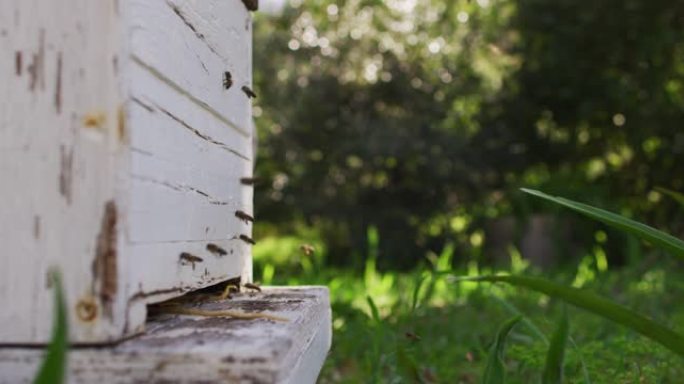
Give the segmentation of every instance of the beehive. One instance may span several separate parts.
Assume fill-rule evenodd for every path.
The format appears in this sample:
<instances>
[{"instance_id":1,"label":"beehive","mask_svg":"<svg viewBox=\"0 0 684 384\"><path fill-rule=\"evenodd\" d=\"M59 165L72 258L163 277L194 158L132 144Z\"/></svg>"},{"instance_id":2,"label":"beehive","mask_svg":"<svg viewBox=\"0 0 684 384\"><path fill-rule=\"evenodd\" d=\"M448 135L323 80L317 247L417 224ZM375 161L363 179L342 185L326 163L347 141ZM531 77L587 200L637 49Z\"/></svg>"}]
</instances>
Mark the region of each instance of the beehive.
<instances>
[{"instance_id":1,"label":"beehive","mask_svg":"<svg viewBox=\"0 0 684 384\"><path fill-rule=\"evenodd\" d=\"M253 169L251 105L247 90L251 85L251 13L240 0L66 0L57 2L1 0L0 5L0 159L0 306L0 344L45 343L49 338L52 320L52 294L45 277L50 267L57 267L63 274L73 343L100 343L121 339L142 330L147 305L231 278L251 279L251 244L252 186L249 181Z\"/></svg>"}]
</instances>

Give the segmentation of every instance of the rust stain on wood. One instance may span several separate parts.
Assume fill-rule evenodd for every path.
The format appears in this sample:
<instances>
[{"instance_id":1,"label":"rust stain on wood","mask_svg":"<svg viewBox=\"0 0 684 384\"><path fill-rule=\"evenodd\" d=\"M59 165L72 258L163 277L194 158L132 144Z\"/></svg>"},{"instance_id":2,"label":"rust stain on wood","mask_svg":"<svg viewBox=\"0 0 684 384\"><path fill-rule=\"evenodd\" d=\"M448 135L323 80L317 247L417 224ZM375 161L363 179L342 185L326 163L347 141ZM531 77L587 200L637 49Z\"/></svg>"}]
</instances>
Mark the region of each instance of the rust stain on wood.
<instances>
[{"instance_id":1,"label":"rust stain on wood","mask_svg":"<svg viewBox=\"0 0 684 384\"><path fill-rule=\"evenodd\" d=\"M127 135L126 122L126 115L125 110L123 105L118 107L117 116L117 130L119 142L123 144L126 142Z\"/></svg>"},{"instance_id":2,"label":"rust stain on wood","mask_svg":"<svg viewBox=\"0 0 684 384\"><path fill-rule=\"evenodd\" d=\"M80 300L76 305L76 312L78 319L84 322L90 322L96 319L98 310L96 301L91 297L85 297Z\"/></svg>"},{"instance_id":3,"label":"rust stain on wood","mask_svg":"<svg viewBox=\"0 0 684 384\"><path fill-rule=\"evenodd\" d=\"M20 51L16 51L15 54L15 72L16 76L21 76L22 74L23 63L22 52Z\"/></svg>"},{"instance_id":4,"label":"rust stain on wood","mask_svg":"<svg viewBox=\"0 0 684 384\"><path fill-rule=\"evenodd\" d=\"M72 196L73 163L73 149L67 150L63 144L60 148L60 164L59 185L59 189L60 193L66 200L68 204L71 204Z\"/></svg>"},{"instance_id":5,"label":"rust stain on wood","mask_svg":"<svg viewBox=\"0 0 684 384\"><path fill-rule=\"evenodd\" d=\"M96 252L93 267L94 282L103 308L103 313L111 319L113 315L112 305L118 289L117 252L117 208L114 201L108 201L105 206L100 229L96 242Z\"/></svg>"},{"instance_id":6,"label":"rust stain on wood","mask_svg":"<svg viewBox=\"0 0 684 384\"><path fill-rule=\"evenodd\" d=\"M83 118L83 125L87 128L95 129L99 129L103 127L106 121L106 116L104 112L99 111L95 112L87 113Z\"/></svg>"},{"instance_id":7,"label":"rust stain on wood","mask_svg":"<svg viewBox=\"0 0 684 384\"><path fill-rule=\"evenodd\" d=\"M31 92L35 91L36 87L40 84L41 89L45 89L45 83L44 76L45 64L44 66L45 58L45 30L41 29L39 33L39 46L38 53L32 54L32 63L28 66L28 70L30 77L29 88Z\"/></svg>"},{"instance_id":8,"label":"rust stain on wood","mask_svg":"<svg viewBox=\"0 0 684 384\"><path fill-rule=\"evenodd\" d=\"M55 107L58 114L60 114L62 109L62 54L63 53L59 52L57 58L57 69L55 89L54 102Z\"/></svg>"}]
</instances>

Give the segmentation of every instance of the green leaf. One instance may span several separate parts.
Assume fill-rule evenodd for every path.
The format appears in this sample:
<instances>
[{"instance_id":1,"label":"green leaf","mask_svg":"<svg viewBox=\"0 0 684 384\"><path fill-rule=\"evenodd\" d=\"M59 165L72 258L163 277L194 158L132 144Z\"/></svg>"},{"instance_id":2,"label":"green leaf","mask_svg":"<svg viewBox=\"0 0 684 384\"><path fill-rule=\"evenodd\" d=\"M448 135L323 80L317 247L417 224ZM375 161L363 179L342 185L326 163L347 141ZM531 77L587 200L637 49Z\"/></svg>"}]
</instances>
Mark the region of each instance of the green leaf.
<instances>
[{"instance_id":1,"label":"green leaf","mask_svg":"<svg viewBox=\"0 0 684 384\"><path fill-rule=\"evenodd\" d=\"M418 306L419 302L419 296L422 286L426 279L425 275L421 274L417 280L413 290L412 299L411 311L414 312Z\"/></svg>"},{"instance_id":2,"label":"green leaf","mask_svg":"<svg viewBox=\"0 0 684 384\"><path fill-rule=\"evenodd\" d=\"M505 366L504 357L506 338L515 325L522 319L522 316L515 316L504 323L498 330L495 341L490 348L488 359L483 376L482 383L485 384L501 384L505 383Z\"/></svg>"},{"instance_id":3,"label":"green leaf","mask_svg":"<svg viewBox=\"0 0 684 384\"><path fill-rule=\"evenodd\" d=\"M544 371L542 377L542 384L558 384L562 383L563 375L563 365L566 346L569 334L569 322L566 308L564 306L560 321L551 339L551 341L547 354Z\"/></svg>"},{"instance_id":4,"label":"green leaf","mask_svg":"<svg viewBox=\"0 0 684 384\"><path fill-rule=\"evenodd\" d=\"M367 301L371 310L372 317L373 319L376 323L380 323L381 321L378 309L371 296L367 296Z\"/></svg>"},{"instance_id":5,"label":"green leaf","mask_svg":"<svg viewBox=\"0 0 684 384\"><path fill-rule=\"evenodd\" d=\"M656 187L655 189L660 192L666 195L667 195L673 199L681 205L684 206L684 194L668 189L660 187Z\"/></svg>"},{"instance_id":6,"label":"green leaf","mask_svg":"<svg viewBox=\"0 0 684 384\"><path fill-rule=\"evenodd\" d=\"M566 207L574 210L584 215L636 236L649 242L654 245L672 253L677 256L684 258L684 241L654 228L608 211L570 200L560 197L551 196L539 191L527 189L522 189L522 191Z\"/></svg>"},{"instance_id":7,"label":"green leaf","mask_svg":"<svg viewBox=\"0 0 684 384\"><path fill-rule=\"evenodd\" d=\"M54 305L55 307L52 337L47 352L37 375L33 384L56 384L63 383L65 378L68 343L68 328L66 306L63 291L61 277L58 271L53 271L49 272L51 281L54 288Z\"/></svg>"},{"instance_id":8,"label":"green leaf","mask_svg":"<svg viewBox=\"0 0 684 384\"><path fill-rule=\"evenodd\" d=\"M509 275L495 275L493 276L460 277L456 280L488 282L501 282L530 289L564 301L629 328L662 345L680 355L684 356L684 337L646 317L621 305L590 292L577 288L564 286L541 278Z\"/></svg>"}]
</instances>

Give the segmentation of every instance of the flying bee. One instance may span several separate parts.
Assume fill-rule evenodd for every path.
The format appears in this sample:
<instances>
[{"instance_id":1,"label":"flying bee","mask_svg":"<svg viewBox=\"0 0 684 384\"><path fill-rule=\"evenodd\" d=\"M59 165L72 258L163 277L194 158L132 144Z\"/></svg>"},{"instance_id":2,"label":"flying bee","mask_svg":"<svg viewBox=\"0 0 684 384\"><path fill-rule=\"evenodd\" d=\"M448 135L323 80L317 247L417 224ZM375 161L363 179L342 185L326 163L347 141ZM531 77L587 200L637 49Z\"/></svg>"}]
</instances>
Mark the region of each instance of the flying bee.
<instances>
[{"instance_id":1,"label":"flying bee","mask_svg":"<svg viewBox=\"0 0 684 384\"><path fill-rule=\"evenodd\" d=\"M202 258L191 254L187 252L182 252L179 257L182 264L186 264L184 265L191 264L194 271L195 268L195 263L202 262L204 262Z\"/></svg>"},{"instance_id":2,"label":"flying bee","mask_svg":"<svg viewBox=\"0 0 684 384\"><path fill-rule=\"evenodd\" d=\"M261 178L257 177L244 177L240 179L241 184L246 185L253 185L259 182Z\"/></svg>"},{"instance_id":3,"label":"flying bee","mask_svg":"<svg viewBox=\"0 0 684 384\"><path fill-rule=\"evenodd\" d=\"M250 11L256 11L258 10L259 2L258 0L242 0L242 1L246 8Z\"/></svg>"},{"instance_id":4,"label":"flying bee","mask_svg":"<svg viewBox=\"0 0 684 384\"><path fill-rule=\"evenodd\" d=\"M244 211L239 210L235 212L235 216L240 219L246 222L254 222L254 218L250 215L244 212Z\"/></svg>"},{"instance_id":5,"label":"flying bee","mask_svg":"<svg viewBox=\"0 0 684 384\"><path fill-rule=\"evenodd\" d=\"M212 253L220 256L224 256L227 255L227 251L219 246L215 244L211 243L208 243L206 247L207 250Z\"/></svg>"},{"instance_id":6,"label":"flying bee","mask_svg":"<svg viewBox=\"0 0 684 384\"><path fill-rule=\"evenodd\" d=\"M421 340L421 338L420 336L408 331L404 333L406 334L405 335L408 339L413 341L416 342Z\"/></svg>"},{"instance_id":7,"label":"flying bee","mask_svg":"<svg viewBox=\"0 0 684 384\"><path fill-rule=\"evenodd\" d=\"M257 98L257 96L255 92L249 87L248 86L244 86L240 89L248 96L248 98L252 99Z\"/></svg>"},{"instance_id":8,"label":"flying bee","mask_svg":"<svg viewBox=\"0 0 684 384\"><path fill-rule=\"evenodd\" d=\"M303 251L306 256L310 256L315 252L315 248L312 245L308 244L302 244L301 246L300 244L300 249Z\"/></svg>"},{"instance_id":9,"label":"flying bee","mask_svg":"<svg viewBox=\"0 0 684 384\"><path fill-rule=\"evenodd\" d=\"M260 286L256 284L250 283L245 283L244 286L246 288L251 289L258 292L261 292L262 290Z\"/></svg>"},{"instance_id":10,"label":"flying bee","mask_svg":"<svg viewBox=\"0 0 684 384\"><path fill-rule=\"evenodd\" d=\"M239 239L243 240L243 241L248 243L252 245L255 245L256 243L253 239L246 235L242 234L240 236L239 234Z\"/></svg>"},{"instance_id":11,"label":"flying bee","mask_svg":"<svg viewBox=\"0 0 684 384\"><path fill-rule=\"evenodd\" d=\"M233 84L232 75L229 71L225 71L223 75L223 86L226 90L230 89Z\"/></svg>"}]
</instances>

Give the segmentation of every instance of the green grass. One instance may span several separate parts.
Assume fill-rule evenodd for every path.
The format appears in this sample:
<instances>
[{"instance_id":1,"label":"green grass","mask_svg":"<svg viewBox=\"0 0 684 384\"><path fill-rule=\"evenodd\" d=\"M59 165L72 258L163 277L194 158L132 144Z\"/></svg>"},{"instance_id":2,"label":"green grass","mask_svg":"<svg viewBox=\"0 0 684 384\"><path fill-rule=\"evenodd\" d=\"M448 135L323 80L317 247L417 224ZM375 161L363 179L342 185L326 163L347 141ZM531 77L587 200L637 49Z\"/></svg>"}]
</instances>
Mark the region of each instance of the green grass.
<instances>
[{"instance_id":1,"label":"green grass","mask_svg":"<svg viewBox=\"0 0 684 384\"><path fill-rule=\"evenodd\" d=\"M319 381L325 383L405 382L479 383L482 379L490 348L502 323L519 313L527 316L513 330L508 337L505 359L508 383L539 382L546 363L547 352L563 308L562 303L553 301L538 293L516 289L506 285L481 285L465 281L450 284L445 277L430 273L427 267L410 273L380 272L375 269L375 262L369 261L363 271L322 268L315 273L305 273L304 266L274 274L272 284L322 284L330 287L334 319L333 347L327 359ZM684 373L684 361L664 347L623 327L619 327L590 313L567 307L572 326L569 333L569 344L565 351L564 377L567 383L585 383L588 376L591 383L676 383ZM678 273L673 261L663 263L656 269L641 273L639 266L629 269L604 272L602 279L587 282L584 287L614 299L638 312L662 322L680 332L684 331L684 307L678 304L684 295L684 274ZM452 272L461 275L497 272L475 269L472 264ZM574 275L559 271L554 280L572 282ZM257 280L265 265L257 260L255 272Z\"/></svg>"},{"instance_id":2,"label":"green grass","mask_svg":"<svg viewBox=\"0 0 684 384\"><path fill-rule=\"evenodd\" d=\"M330 286L334 317L335 341L320 382L400 382L519 383L539 382L548 383L663 383L676 382L684 373L684 341L683 332L684 306L680 302L684 288L680 258L684 255L684 241L634 220L581 203L531 190L523 191L572 210L637 237L677 257L664 257L657 267L636 265L618 270L609 269L602 248L580 260L575 275L560 270L555 276L535 276L512 247L510 271L480 270L474 256L461 268L453 269L453 246L447 245L441 255L428 256L429 264L411 273L382 273L377 270L374 258L368 260L363 271L326 269L321 254L312 261L303 256L283 267L298 270L285 284L324 284ZM262 263L263 279L276 283L274 259L256 258ZM281 240L274 238L265 243L271 248L293 248L298 239L292 237ZM372 252L377 246L377 236L369 230L368 245ZM567 313L565 302L580 309ZM549 300L561 300L560 306Z\"/></svg>"},{"instance_id":3,"label":"green grass","mask_svg":"<svg viewBox=\"0 0 684 384\"><path fill-rule=\"evenodd\" d=\"M34 384L58 384L64 382L66 373L68 346L68 324L67 319L66 304L64 296L61 275L56 269L49 272L49 278L54 291L54 311L53 328L51 340L37 374L34 380Z\"/></svg>"}]
</instances>

